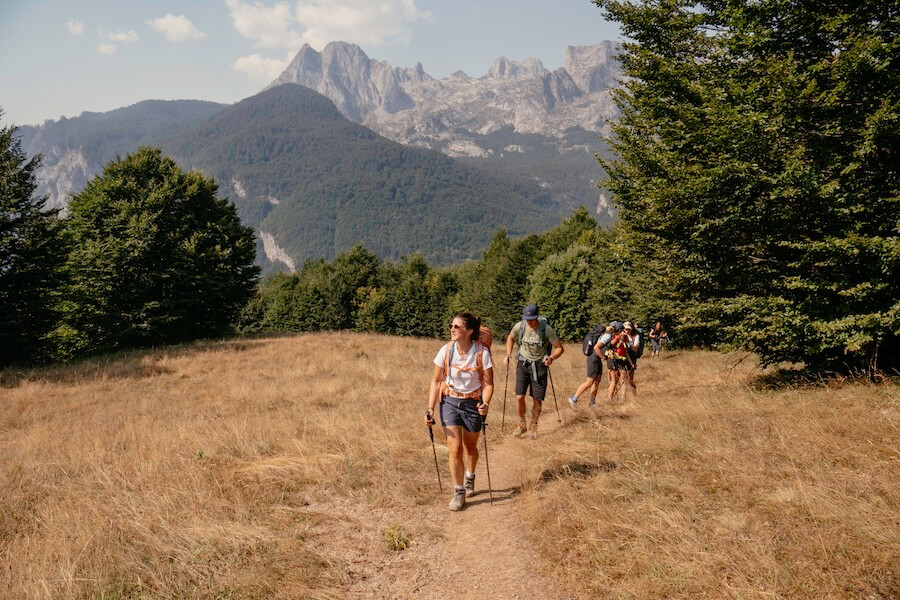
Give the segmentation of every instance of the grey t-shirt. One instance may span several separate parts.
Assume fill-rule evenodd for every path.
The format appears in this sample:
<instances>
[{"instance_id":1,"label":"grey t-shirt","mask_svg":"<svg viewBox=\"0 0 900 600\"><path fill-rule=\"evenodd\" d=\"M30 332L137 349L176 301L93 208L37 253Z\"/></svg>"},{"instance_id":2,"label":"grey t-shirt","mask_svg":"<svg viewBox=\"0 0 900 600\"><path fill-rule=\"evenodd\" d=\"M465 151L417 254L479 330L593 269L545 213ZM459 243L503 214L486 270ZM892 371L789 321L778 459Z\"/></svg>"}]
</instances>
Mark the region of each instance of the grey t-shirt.
<instances>
[{"instance_id":1,"label":"grey t-shirt","mask_svg":"<svg viewBox=\"0 0 900 600\"><path fill-rule=\"evenodd\" d=\"M543 359L547 354L545 347L542 345L539 333L540 326L533 329L526 324L521 338L519 341L519 355L526 360L537 361ZM558 343L559 339L554 329L548 324L545 329L545 333L548 340L552 344ZM518 321L511 330L516 336L522 325L522 321Z\"/></svg>"}]
</instances>

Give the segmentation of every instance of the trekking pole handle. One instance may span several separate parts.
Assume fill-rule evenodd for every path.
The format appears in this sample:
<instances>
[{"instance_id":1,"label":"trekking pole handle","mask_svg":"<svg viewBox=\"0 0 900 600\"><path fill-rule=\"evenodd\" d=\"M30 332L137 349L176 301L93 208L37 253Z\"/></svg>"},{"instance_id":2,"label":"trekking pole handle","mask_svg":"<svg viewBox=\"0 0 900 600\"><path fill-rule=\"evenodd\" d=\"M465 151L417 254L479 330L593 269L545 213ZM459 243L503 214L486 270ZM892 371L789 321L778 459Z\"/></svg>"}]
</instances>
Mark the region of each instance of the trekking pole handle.
<instances>
[{"instance_id":1,"label":"trekking pole handle","mask_svg":"<svg viewBox=\"0 0 900 600\"><path fill-rule=\"evenodd\" d=\"M429 409L426 409L425 413L427 425L428 425L429 429L436 423L435 418L434 420L433 410Z\"/></svg>"}]
</instances>

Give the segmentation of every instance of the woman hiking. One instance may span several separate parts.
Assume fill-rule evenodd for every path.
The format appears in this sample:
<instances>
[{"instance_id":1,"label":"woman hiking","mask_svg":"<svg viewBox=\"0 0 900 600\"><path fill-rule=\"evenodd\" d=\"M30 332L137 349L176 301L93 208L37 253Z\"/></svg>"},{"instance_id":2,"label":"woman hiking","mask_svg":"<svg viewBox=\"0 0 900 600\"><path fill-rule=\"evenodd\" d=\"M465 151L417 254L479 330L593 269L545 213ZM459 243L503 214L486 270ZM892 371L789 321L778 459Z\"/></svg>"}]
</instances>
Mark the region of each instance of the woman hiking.
<instances>
[{"instance_id":1,"label":"woman hiking","mask_svg":"<svg viewBox=\"0 0 900 600\"><path fill-rule=\"evenodd\" d=\"M609 402L612 403L620 385L629 381L629 371L633 370L633 363L631 357L628 352L630 343L630 339L623 327L623 330L615 333L606 348L607 363L610 385L609 383L608 394ZM630 385L626 385L626 395L627 390Z\"/></svg>"},{"instance_id":2,"label":"woman hiking","mask_svg":"<svg viewBox=\"0 0 900 600\"><path fill-rule=\"evenodd\" d=\"M470 313L459 313L453 319L450 326L450 342L442 347L434 358L434 371L430 386L425 422L429 428L435 423L434 416L435 408L440 401L440 417L449 450L449 468L454 491L448 507L452 512L464 509L466 497L474 494L475 469L479 456L477 444L482 425L482 418L486 417L493 392L493 367L489 349L478 341L481 325L481 320Z\"/></svg>"}]
</instances>

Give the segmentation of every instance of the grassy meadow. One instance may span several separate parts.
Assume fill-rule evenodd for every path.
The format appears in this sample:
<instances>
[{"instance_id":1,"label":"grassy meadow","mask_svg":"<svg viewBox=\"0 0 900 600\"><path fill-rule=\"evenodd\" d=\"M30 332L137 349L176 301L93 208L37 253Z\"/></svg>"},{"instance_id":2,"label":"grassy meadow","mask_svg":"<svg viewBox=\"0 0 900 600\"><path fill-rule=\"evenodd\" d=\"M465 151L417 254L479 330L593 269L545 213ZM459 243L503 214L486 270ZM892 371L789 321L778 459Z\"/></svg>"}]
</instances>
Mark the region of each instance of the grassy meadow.
<instances>
[{"instance_id":1,"label":"grassy meadow","mask_svg":"<svg viewBox=\"0 0 900 600\"><path fill-rule=\"evenodd\" d=\"M203 343L117 355L39 371L0 371L0 599L340 598L372 560L442 539L446 523L419 521L422 507L445 506L446 496L437 493L432 453L422 422L432 359L441 342L352 333L326 333ZM674 352L640 362L637 403L626 412L619 405L571 413L564 399L583 379L584 359L574 344L552 370L563 426L556 430L553 400L548 398L539 439L520 443L517 478L522 488L514 507L535 547L535 556L573 598L900 598L900 385L844 381L802 386L771 386L750 358L704 352ZM504 370L498 367L491 444L513 443L498 434ZM445 485L449 483L443 450L438 448ZM514 422L510 389L506 432Z\"/></svg>"}]
</instances>

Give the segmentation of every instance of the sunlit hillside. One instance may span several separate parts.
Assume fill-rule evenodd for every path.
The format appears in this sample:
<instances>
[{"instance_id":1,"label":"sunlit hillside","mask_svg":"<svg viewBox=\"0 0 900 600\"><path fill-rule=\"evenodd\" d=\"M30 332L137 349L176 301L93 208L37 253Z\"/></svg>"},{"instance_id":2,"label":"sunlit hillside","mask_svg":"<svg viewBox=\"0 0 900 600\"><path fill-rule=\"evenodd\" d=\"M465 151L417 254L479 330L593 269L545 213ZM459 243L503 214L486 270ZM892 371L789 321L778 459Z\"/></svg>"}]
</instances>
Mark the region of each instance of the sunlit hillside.
<instances>
[{"instance_id":1,"label":"sunlit hillside","mask_svg":"<svg viewBox=\"0 0 900 600\"><path fill-rule=\"evenodd\" d=\"M519 554L524 572L547 578L564 598L897 598L900 592L900 387L890 382L876 386L848 381L806 386L768 387L750 357L681 351L641 360L635 405L606 404L573 413L564 400L583 378L584 359L573 344L552 371L560 423L551 393L536 441L508 437L514 420L511 381L504 434L499 433L506 371L498 366L489 440L496 503L479 502L456 514L446 510L449 479L442 436L435 435L444 495L439 493L432 450L422 419L432 359L441 341L346 333L331 333L204 343L121 355L46 370L0 372L0 599L447 597L440 566L468 526L489 546L516 534L526 546ZM480 551L478 583L467 598L512 597L498 580L519 567Z\"/></svg>"}]
</instances>

